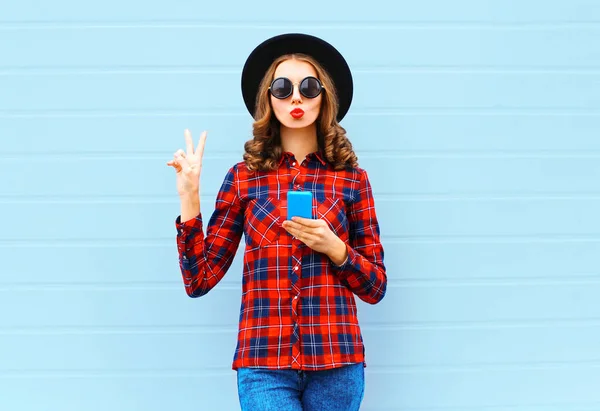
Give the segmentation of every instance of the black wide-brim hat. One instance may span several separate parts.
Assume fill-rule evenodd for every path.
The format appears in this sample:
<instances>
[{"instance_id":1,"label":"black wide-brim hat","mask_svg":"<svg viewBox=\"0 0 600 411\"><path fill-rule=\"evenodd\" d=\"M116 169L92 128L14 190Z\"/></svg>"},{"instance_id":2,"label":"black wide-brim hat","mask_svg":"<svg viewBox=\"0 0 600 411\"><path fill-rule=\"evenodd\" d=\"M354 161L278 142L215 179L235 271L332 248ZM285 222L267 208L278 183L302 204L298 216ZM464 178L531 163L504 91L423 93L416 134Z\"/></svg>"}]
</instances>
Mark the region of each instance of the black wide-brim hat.
<instances>
[{"instance_id":1,"label":"black wide-brim hat","mask_svg":"<svg viewBox=\"0 0 600 411\"><path fill-rule=\"evenodd\" d=\"M339 107L337 118L338 122L342 120L349 110L353 95L353 81L350 69L346 61L340 52L329 43L315 36L299 33L289 33L275 36L264 41L253 50L247 59L242 72L241 81L241 86L244 102L250 114L254 117L256 99L260 84L266 72L275 59L285 54L302 53L310 56L317 60L330 75L335 85L338 97Z\"/></svg>"}]
</instances>

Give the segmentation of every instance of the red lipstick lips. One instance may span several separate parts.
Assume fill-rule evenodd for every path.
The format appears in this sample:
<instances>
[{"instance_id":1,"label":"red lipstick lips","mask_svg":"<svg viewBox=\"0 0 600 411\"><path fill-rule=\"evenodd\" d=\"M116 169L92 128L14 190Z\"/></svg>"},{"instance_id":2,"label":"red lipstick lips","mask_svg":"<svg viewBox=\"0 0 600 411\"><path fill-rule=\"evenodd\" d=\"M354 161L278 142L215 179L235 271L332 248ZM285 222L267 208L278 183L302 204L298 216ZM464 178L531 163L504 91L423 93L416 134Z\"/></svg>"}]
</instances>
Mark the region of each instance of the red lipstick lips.
<instances>
[{"instance_id":1,"label":"red lipstick lips","mask_svg":"<svg viewBox=\"0 0 600 411\"><path fill-rule=\"evenodd\" d=\"M303 110L299 108L295 108L290 112L291 116L297 119L301 118L304 114L304 112Z\"/></svg>"}]
</instances>

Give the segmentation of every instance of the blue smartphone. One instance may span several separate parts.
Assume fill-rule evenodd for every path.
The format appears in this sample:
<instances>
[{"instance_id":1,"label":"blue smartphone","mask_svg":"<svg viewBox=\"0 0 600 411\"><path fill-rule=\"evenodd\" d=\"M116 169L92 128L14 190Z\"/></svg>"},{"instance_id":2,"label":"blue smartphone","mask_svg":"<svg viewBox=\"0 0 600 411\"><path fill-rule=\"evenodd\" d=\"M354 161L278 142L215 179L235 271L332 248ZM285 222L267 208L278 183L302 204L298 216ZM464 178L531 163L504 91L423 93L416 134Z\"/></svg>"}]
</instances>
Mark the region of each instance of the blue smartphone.
<instances>
[{"instance_id":1,"label":"blue smartphone","mask_svg":"<svg viewBox=\"0 0 600 411\"><path fill-rule=\"evenodd\" d=\"M293 216L297 216L309 219L313 219L312 212L312 192L308 191L287 191L287 202L288 206L287 210L287 219L291 220Z\"/></svg>"}]
</instances>

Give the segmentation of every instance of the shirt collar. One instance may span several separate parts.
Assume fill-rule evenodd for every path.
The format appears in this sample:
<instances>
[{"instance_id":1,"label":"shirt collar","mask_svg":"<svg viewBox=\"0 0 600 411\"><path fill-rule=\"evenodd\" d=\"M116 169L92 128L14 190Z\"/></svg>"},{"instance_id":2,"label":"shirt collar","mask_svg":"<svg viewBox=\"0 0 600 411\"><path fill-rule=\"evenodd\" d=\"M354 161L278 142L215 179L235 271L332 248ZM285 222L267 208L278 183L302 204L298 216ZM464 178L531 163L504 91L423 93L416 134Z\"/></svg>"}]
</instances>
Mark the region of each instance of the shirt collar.
<instances>
[{"instance_id":1,"label":"shirt collar","mask_svg":"<svg viewBox=\"0 0 600 411\"><path fill-rule=\"evenodd\" d=\"M327 163L321 150L311 154L313 155L320 161L322 165L326 165Z\"/></svg>"},{"instance_id":2,"label":"shirt collar","mask_svg":"<svg viewBox=\"0 0 600 411\"><path fill-rule=\"evenodd\" d=\"M307 156L308 159L316 158L321 164L325 166L327 163L321 150L318 150L318 151L311 153L310 152ZM285 159L288 158L293 158L293 153L284 151L279 161L278 166L281 166Z\"/></svg>"}]
</instances>

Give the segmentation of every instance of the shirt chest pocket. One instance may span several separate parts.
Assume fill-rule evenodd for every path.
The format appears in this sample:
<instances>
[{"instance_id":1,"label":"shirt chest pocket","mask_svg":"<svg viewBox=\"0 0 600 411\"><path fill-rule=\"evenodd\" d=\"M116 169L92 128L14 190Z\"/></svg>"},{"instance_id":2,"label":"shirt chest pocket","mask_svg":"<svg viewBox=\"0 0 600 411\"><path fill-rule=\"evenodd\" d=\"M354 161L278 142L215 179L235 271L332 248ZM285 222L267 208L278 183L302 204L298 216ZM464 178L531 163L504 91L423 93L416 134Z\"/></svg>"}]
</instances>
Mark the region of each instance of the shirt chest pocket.
<instances>
[{"instance_id":1,"label":"shirt chest pocket","mask_svg":"<svg viewBox=\"0 0 600 411\"><path fill-rule=\"evenodd\" d=\"M245 229L246 243L251 246L258 247L264 247L276 243L280 236L282 228L280 218L280 200L274 198L264 197L250 200L246 212L246 222Z\"/></svg>"},{"instance_id":2,"label":"shirt chest pocket","mask_svg":"<svg viewBox=\"0 0 600 411\"><path fill-rule=\"evenodd\" d=\"M349 238L348 227L348 222L344 200L340 198L326 198L317 205L317 218L325 220L329 226L330 229L341 239L345 242L347 242Z\"/></svg>"}]
</instances>

